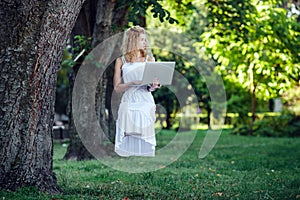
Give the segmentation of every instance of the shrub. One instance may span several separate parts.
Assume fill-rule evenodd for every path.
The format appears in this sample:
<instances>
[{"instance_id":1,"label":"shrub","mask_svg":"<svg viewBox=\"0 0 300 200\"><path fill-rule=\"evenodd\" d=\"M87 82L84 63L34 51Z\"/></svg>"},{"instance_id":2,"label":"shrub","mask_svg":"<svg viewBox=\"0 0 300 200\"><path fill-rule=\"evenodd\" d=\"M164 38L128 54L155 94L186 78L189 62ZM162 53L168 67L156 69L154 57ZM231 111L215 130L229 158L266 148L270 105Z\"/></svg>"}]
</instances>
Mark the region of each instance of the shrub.
<instances>
[{"instance_id":1,"label":"shrub","mask_svg":"<svg viewBox=\"0 0 300 200\"><path fill-rule=\"evenodd\" d=\"M261 118L263 119L256 120L254 124L253 125L253 135L256 136L280 137L296 137L300 136L300 116L298 116L292 113L284 113L278 116L271 116ZM232 132L233 134L246 135L250 135L251 133L251 127L248 123L247 125L241 125L236 127Z\"/></svg>"}]
</instances>

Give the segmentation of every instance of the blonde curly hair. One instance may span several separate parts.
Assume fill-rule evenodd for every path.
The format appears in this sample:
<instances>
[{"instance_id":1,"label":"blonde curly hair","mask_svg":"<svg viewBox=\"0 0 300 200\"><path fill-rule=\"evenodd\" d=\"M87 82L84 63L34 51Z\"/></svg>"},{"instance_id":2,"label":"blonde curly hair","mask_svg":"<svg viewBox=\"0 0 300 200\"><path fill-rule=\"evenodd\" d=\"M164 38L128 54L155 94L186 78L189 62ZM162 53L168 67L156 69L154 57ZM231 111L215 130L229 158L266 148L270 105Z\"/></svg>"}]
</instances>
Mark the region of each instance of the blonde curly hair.
<instances>
[{"instance_id":1,"label":"blonde curly hair","mask_svg":"<svg viewBox=\"0 0 300 200\"><path fill-rule=\"evenodd\" d=\"M152 56L148 39L146 38L148 48L146 51L143 49L139 49L138 44L139 38L141 34L146 34L146 33L145 29L139 26L134 26L126 30L124 34L122 48L121 46L122 53L125 57L126 61L131 62L133 62L133 60L135 56L139 51L144 58L147 54L148 55Z\"/></svg>"}]
</instances>

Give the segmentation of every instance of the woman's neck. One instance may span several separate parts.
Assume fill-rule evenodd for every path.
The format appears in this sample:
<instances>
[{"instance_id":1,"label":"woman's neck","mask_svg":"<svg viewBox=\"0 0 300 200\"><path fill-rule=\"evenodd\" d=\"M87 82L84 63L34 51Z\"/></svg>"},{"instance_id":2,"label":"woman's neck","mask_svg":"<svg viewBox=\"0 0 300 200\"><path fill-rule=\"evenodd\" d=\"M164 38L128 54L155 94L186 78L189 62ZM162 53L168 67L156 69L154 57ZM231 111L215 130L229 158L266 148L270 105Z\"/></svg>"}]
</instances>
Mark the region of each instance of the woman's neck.
<instances>
[{"instance_id":1,"label":"woman's neck","mask_svg":"<svg viewBox=\"0 0 300 200\"><path fill-rule=\"evenodd\" d=\"M140 52L142 51L138 51L136 54L135 58L141 58L145 56Z\"/></svg>"},{"instance_id":2,"label":"woman's neck","mask_svg":"<svg viewBox=\"0 0 300 200\"><path fill-rule=\"evenodd\" d=\"M134 57L134 61L137 62L141 62L145 61L145 57L144 54L139 51L138 51Z\"/></svg>"},{"instance_id":3,"label":"woman's neck","mask_svg":"<svg viewBox=\"0 0 300 200\"><path fill-rule=\"evenodd\" d=\"M145 53L143 51L139 50L137 51L133 53L133 52L126 55L125 56L126 60L129 62L144 62L146 59Z\"/></svg>"}]
</instances>

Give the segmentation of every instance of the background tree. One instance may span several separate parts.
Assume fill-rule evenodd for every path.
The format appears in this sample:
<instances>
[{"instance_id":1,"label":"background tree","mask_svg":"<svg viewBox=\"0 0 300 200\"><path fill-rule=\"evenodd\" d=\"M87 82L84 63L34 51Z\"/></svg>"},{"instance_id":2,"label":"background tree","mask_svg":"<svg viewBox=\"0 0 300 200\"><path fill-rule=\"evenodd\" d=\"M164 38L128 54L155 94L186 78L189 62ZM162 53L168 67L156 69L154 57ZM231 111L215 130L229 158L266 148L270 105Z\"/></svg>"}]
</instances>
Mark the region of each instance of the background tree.
<instances>
[{"instance_id":1,"label":"background tree","mask_svg":"<svg viewBox=\"0 0 300 200\"><path fill-rule=\"evenodd\" d=\"M206 12L203 7L204 1L198 1L196 2L188 0L182 1L171 0L163 3L163 6L169 10L172 16L175 16L179 23L169 24L164 23L163 25L150 18L148 20L148 25L151 31L153 43L158 43L162 47L168 47L167 49L175 50L172 52L166 52L165 48L159 49L155 49L154 53L158 60L172 60L176 61L176 70L184 76L189 82L198 98L199 105L202 113L207 115L205 122L210 128L211 111L210 96L204 76L208 78L210 73L214 71L212 64L205 60L202 54L197 53L193 43L201 41L200 34L202 34L207 23L205 18ZM166 124L165 128L170 128L173 122L177 112L180 112L178 104L176 107L176 97L171 95L166 95L168 91L165 89L161 89L154 93L155 98L164 105L166 112ZM188 88L180 88L185 90ZM196 69L201 69L200 72ZM175 33L173 36L172 32Z\"/></svg>"},{"instance_id":2,"label":"background tree","mask_svg":"<svg viewBox=\"0 0 300 200\"><path fill-rule=\"evenodd\" d=\"M69 100L68 114L69 118L69 123L70 143L66 153L63 159L81 160L94 158L87 150L82 143L76 130L73 119L72 112L72 94L74 82L78 71L82 62L91 49L95 47L99 43L111 35L113 30L112 22L113 12L115 4L115 1L92 0L87 0L83 6L78 17L71 35L71 45L75 51L72 52L74 60L80 53L84 52L81 56L79 60L77 60L70 73L69 78L70 85ZM107 82L100 81L97 94L97 109L98 107L97 114L104 120L100 121L101 125L105 128L107 126L105 116L106 94ZM83 39L91 38L90 44L89 42L84 43L80 42L74 43L74 39L76 36ZM103 102L104 107L98 106Z\"/></svg>"},{"instance_id":3,"label":"background tree","mask_svg":"<svg viewBox=\"0 0 300 200\"><path fill-rule=\"evenodd\" d=\"M83 2L83 1L52 0L50 1L25 1L17 0L15 1L1 1L0 6L0 17L1 15L0 30L1 35L0 42L1 55L0 82L0 113L1 117L0 122L0 161L1 165L0 170L0 187L4 189L14 190L24 186L34 186L42 191L46 191L53 194L60 191L57 185L56 177L52 168L53 145L52 134L52 127L53 123L56 79L57 73L67 39L72 29Z\"/></svg>"},{"instance_id":4,"label":"background tree","mask_svg":"<svg viewBox=\"0 0 300 200\"><path fill-rule=\"evenodd\" d=\"M298 49L300 36L299 31L299 23L292 17L287 17L287 11L279 6L282 1L256 1L256 0L240 2L223 0L224 1L207 1L206 6L209 11L209 22L207 31L201 35L203 42L201 42L199 48L204 46L206 51L218 62L218 69L225 76L239 81L242 86L250 91L252 102L251 110L252 114L252 124L256 116L256 102L257 98L266 100L272 98L280 96L285 91L299 81L299 76L300 70Z\"/></svg>"},{"instance_id":5,"label":"background tree","mask_svg":"<svg viewBox=\"0 0 300 200\"><path fill-rule=\"evenodd\" d=\"M76 128L73 120L72 107L72 94L76 76L81 64L84 60L84 56L88 54L91 49L91 38L87 38L86 36L79 35L75 35L72 41L73 46L72 51L71 58L64 60L61 66L67 65L69 73L68 74L69 85L69 89L67 93L68 97L63 100L68 101L66 111L69 119L68 130L69 135L70 139L69 145L66 153L63 159L70 160L80 160L84 158L94 158L84 147L76 131ZM83 9L82 9L79 15L80 17ZM63 78L66 79L67 76ZM84 29L87 30L89 29Z\"/></svg>"},{"instance_id":6,"label":"background tree","mask_svg":"<svg viewBox=\"0 0 300 200\"><path fill-rule=\"evenodd\" d=\"M145 11L148 7L152 7L152 11L161 20L176 21L170 15L167 10L164 10L160 4L155 0L141 1L143 2L118 0L117 1L99 0L87 0L81 11L72 34L73 35L82 35L88 37L92 36L91 48L96 48L97 45L106 39L115 34L124 30L130 24L145 26L145 19L146 15ZM113 70L114 62L106 70L99 83L96 95L96 113L102 128L107 135L110 141L114 141L115 129L115 121L111 106L111 99L113 91ZM72 159L79 160L92 158L92 157L83 145L77 133L72 120L71 111L72 107L70 102L69 110L71 138L65 158L66 159ZM75 81L76 72L80 66L80 62L73 68L70 83ZM73 57L76 57L76 52Z\"/></svg>"},{"instance_id":7,"label":"background tree","mask_svg":"<svg viewBox=\"0 0 300 200\"><path fill-rule=\"evenodd\" d=\"M192 51L195 46L200 57L207 58L214 60L217 66L215 70L222 74L228 97L229 112L238 112L240 115L238 123L250 124L255 120L257 108L264 111L266 106L258 105L259 102L267 105L268 100L280 96L299 81L299 55L297 51L299 43L299 24L297 24L295 19L299 18L297 14L289 15L292 9L293 2L298 8L299 4L298 1L280 1L249 1L245 2L235 1L204 1L190 2L187 0L180 3L185 3L189 10L178 9L177 1L172 1L164 2L164 6L167 7L172 15L176 16L180 23L175 25L165 25L165 29L179 31L183 35L187 35L193 40L182 49L182 53ZM210 101L208 92L204 81L196 77L197 73L193 72L193 68L185 61L181 67L177 64L177 69L188 78L193 85L199 99L200 104L205 111L210 112ZM150 20L151 26L161 28L161 26ZM252 110L252 122L248 120L248 112ZM171 40L166 37L163 42L167 45L171 44L166 41ZM157 33L158 40L165 35ZM172 47L180 50L180 46ZM189 61L195 63L199 62L195 60ZM155 95L160 96L160 90ZM287 10L281 8L283 5ZM161 52L156 55L163 55ZM238 109L236 105L240 106Z\"/></svg>"}]
</instances>

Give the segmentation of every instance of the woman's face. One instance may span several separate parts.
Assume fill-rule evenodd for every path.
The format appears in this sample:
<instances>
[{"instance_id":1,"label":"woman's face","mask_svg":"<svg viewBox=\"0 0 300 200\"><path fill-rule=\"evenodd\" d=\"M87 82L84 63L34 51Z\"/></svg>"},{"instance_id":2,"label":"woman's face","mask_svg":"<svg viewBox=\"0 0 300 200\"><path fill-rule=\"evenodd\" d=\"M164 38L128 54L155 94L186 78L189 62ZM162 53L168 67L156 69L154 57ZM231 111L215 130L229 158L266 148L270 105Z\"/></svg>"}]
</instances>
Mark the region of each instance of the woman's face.
<instances>
[{"instance_id":1,"label":"woman's face","mask_svg":"<svg viewBox=\"0 0 300 200\"><path fill-rule=\"evenodd\" d=\"M147 47L147 43L146 36L145 34L140 34L138 42L138 48L141 49L145 49Z\"/></svg>"}]
</instances>

